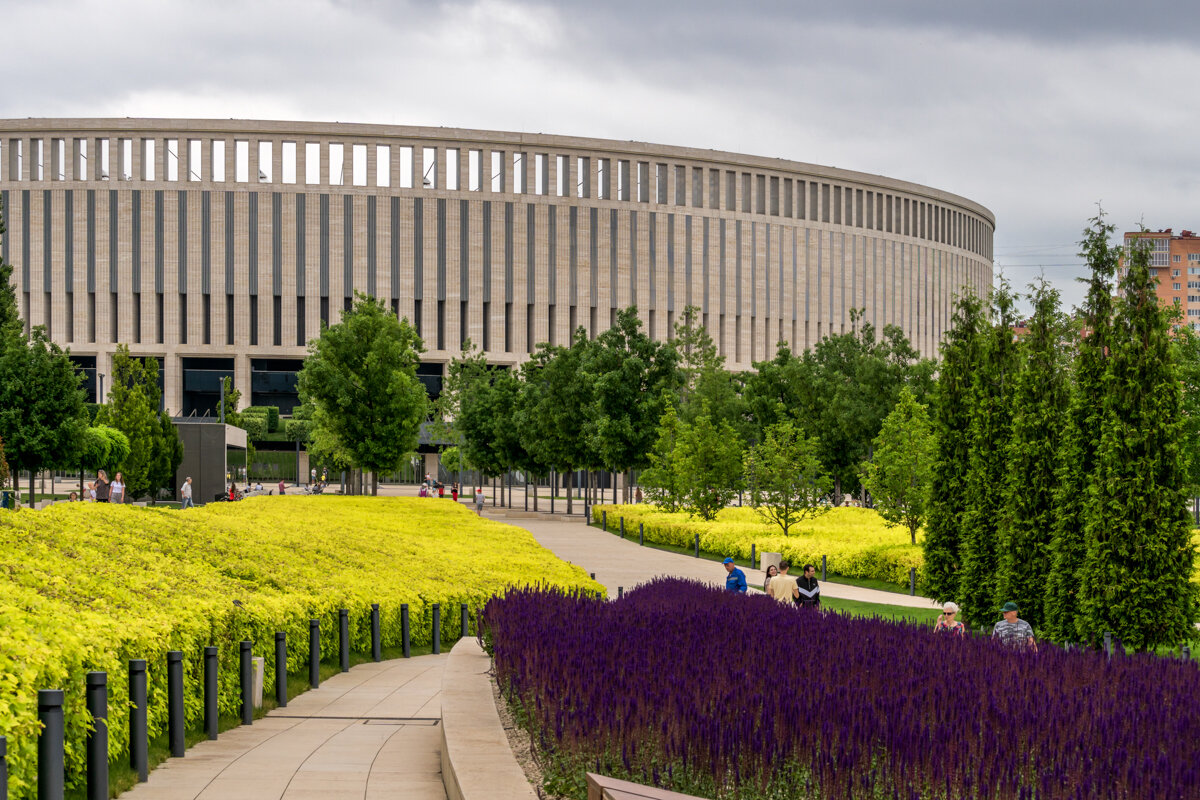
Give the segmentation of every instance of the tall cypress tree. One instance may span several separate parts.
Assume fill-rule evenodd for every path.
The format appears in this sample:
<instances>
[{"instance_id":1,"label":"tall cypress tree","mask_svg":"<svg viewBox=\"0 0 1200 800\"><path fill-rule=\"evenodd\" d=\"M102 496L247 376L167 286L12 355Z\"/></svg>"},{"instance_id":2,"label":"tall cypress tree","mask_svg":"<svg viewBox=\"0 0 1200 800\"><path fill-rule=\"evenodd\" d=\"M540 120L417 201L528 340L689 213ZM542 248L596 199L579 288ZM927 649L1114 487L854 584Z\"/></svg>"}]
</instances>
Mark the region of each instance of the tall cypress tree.
<instances>
[{"instance_id":1,"label":"tall cypress tree","mask_svg":"<svg viewBox=\"0 0 1200 800\"><path fill-rule=\"evenodd\" d=\"M969 445L969 412L972 394L972 376L979 363L984 319L981 301L971 293L957 299L950 328L941 347L941 364L933 403L933 425L937 438L937 450L931 489L926 534L923 542L926 584L930 593L939 601L956 600L959 593L959 574L961 567L961 526L966 504L966 486Z\"/></svg>"},{"instance_id":2,"label":"tall cypress tree","mask_svg":"<svg viewBox=\"0 0 1200 800\"><path fill-rule=\"evenodd\" d=\"M1150 268L1149 248L1138 242L1129 250L1113 319L1110 356L1104 376L1103 418L1094 479L1091 483L1085 529L1087 548L1081 573L1080 632L1086 641L1097 644L1108 630L1126 645L1140 651L1197 638L1194 626L1200 601L1193 579L1195 559L1184 490L1187 482L1183 442L1182 391L1170 341L1172 310L1160 306Z\"/></svg>"},{"instance_id":3,"label":"tall cypress tree","mask_svg":"<svg viewBox=\"0 0 1200 800\"><path fill-rule=\"evenodd\" d=\"M1012 434L1007 451L1007 476L999 541L999 569L996 600L1013 599L1019 604L1022 618L1039 630L1044 622L1044 594L1046 578L1052 567L1052 530L1057 511L1058 456L1069 400L1068 320L1061 310L1059 293L1043 279L1032 286L1033 313L1027 334L1018 344L1020 367L1014 391Z\"/></svg>"},{"instance_id":4,"label":"tall cypress tree","mask_svg":"<svg viewBox=\"0 0 1200 800\"><path fill-rule=\"evenodd\" d=\"M1011 433L1013 395L1017 376L1017 352L1013 333L1015 296L1004 283L993 292L991 323L982 336L979 364L973 375L969 414L969 447L965 505L961 520L961 572L958 600L972 627L997 618L997 577L999 566L999 521L1004 509L1004 487L1006 475L1006 453Z\"/></svg>"},{"instance_id":5,"label":"tall cypress tree","mask_svg":"<svg viewBox=\"0 0 1200 800\"><path fill-rule=\"evenodd\" d=\"M1059 472L1052 540L1052 562L1044 597L1045 636L1062 641L1079 639L1079 572L1085 555L1084 519L1090 480L1096 469L1096 451L1100 438L1102 411L1103 378L1109 353L1114 282L1121 251L1110 243L1115 226L1106 222L1101 210L1084 231L1080 255L1086 259L1091 270L1086 298L1079 321L1082 326L1074 360L1074 381L1058 465Z\"/></svg>"}]
</instances>

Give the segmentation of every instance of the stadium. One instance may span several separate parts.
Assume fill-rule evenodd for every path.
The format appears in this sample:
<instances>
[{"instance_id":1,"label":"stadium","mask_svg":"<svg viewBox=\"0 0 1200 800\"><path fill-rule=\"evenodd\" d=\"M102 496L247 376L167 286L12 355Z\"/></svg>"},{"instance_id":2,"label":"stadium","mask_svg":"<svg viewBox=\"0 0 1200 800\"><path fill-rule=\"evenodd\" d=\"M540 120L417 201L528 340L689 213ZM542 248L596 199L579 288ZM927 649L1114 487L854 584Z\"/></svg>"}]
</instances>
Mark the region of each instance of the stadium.
<instances>
[{"instance_id":1,"label":"stadium","mask_svg":"<svg viewBox=\"0 0 1200 800\"><path fill-rule=\"evenodd\" d=\"M611 325L618 309L635 305L648 334L665 340L685 307L694 304L732 370L772 356L780 340L800 351L849 326L853 308L875 325L898 324L922 354L935 355L956 295L991 287L994 216L978 203L943 191L890 178L798 162L673 146L550 135L360 124L168 119L0 119L0 189L7 228L2 257L12 265L23 320L71 351L96 401L117 344L161 361L164 406L175 414L203 414L216 407L221 376L232 376L245 405L276 405L287 415L296 403L295 378L310 339L348 308L356 291L375 296L415 324L426 345L421 377L435 394L445 367L467 338L495 364L519 364L542 342L565 344L578 326L595 336Z\"/></svg>"}]
</instances>

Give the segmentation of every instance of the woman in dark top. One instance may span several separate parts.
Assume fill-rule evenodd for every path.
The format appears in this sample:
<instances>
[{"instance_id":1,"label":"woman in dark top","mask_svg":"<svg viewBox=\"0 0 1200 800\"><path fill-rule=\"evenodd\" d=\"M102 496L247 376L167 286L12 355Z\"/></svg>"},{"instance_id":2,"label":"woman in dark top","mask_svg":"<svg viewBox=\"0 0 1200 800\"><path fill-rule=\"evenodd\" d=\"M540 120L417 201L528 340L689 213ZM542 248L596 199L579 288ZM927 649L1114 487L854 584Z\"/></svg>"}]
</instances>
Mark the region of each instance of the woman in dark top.
<instances>
[{"instance_id":1,"label":"woman in dark top","mask_svg":"<svg viewBox=\"0 0 1200 800\"><path fill-rule=\"evenodd\" d=\"M109 502L109 483L105 470L99 470L97 474L97 478L95 482L95 492L96 502Z\"/></svg>"}]
</instances>

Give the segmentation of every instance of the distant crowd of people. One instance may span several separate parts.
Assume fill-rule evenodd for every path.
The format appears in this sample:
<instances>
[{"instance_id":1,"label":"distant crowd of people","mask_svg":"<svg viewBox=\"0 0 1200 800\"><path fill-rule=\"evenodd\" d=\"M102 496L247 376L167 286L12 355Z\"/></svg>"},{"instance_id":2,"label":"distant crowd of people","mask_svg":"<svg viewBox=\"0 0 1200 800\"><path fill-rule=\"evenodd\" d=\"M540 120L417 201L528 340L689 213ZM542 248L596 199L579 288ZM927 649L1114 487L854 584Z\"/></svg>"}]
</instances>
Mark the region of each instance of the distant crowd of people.
<instances>
[{"instance_id":1,"label":"distant crowd of people","mask_svg":"<svg viewBox=\"0 0 1200 800\"><path fill-rule=\"evenodd\" d=\"M105 470L101 469L97 473L96 479L85 484L83 495L76 491L71 491L68 496L68 502L79 502L124 503L129 502L122 472L116 472L114 477L110 480Z\"/></svg>"},{"instance_id":2,"label":"distant crowd of people","mask_svg":"<svg viewBox=\"0 0 1200 800\"><path fill-rule=\"evenodd\" d=\"M799 577L789 576L790 564L783 560L778 566L771 564L765 569L764 592L779 602L806 608L821 608L820 587L813 564L805 564ZM993 627L992 638L1010 647L1037 652L1037 644L1032 626L1026 621L1019 618L1019 607L1014 601L1005 602L1000 610L1002 617ZM943 611L934 625L934 632L953 637L965 637L968 631L964 623L955 619L961 608L954 602L945 602ZM748 587L745 574L734 562L733 558L727 557L723 562L726 573L726 589L733 592L748 593Z\"/></svg>"},{"instance_id":3,"label":"distant crowd of people","mask_svg":"<svg viewBox=\"0 0 1200 800\"><path fill-rule=\"evenodd\" d=\"M445 498L447 489L443 482L435 480L427 473L418 490L418 497L430 497ZM482 487L476 487L472 500L477 514L481 516L485 499ZM459 482L452 482L449 488L451 501L458 503L461 489Z\"/></svg>"}]
</instances>

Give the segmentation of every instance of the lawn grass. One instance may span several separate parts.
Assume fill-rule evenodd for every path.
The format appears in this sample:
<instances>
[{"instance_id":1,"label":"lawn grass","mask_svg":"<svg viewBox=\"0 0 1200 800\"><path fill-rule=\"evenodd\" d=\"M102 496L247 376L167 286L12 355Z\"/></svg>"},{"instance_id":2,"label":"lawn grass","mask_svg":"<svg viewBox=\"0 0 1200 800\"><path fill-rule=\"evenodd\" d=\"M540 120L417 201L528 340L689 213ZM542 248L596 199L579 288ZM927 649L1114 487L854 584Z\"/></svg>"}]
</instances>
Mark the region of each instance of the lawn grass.
<instances>
[{"instance_id":1,"label":"lawn grass","mask_svg":"<svg viewBox=\"0 0 1200 800\"><path fill-rule=\"evenodd\" d=\"M127 756L109 763L109 798L115 798L137 786L137 772L132 769ZM171 756L167 731L165 731L158 736L150 739L148 743L148 764L151 771ZM288 699L291 700L310 690L306 668L303 674L288 674ZM207 740L207 734L202 724L185 730L185 747L189 749L199 742ZM263 705L255 710L254 719L259 719L278 707L274 692L264 692ZM320 678L322 683L340 672L340 663L335 660L324 660L320 666ZM219 718L218 730L221 734L242 724L240 715L224 715ZM383 661L404 657L402 648L382 648L381 655ZM65 794L66 800L86 800L86 787L73 790L68 789ZM350 667L372 661L370 655L350 652ZM413 657L431 654L431 645L412 645L409 652ZM442 652L447 652L458 640L442 642Z\"/></svg>"},{"instance_id":2,"label":"lawn grass","mask_svg":"<svg viewBox=\"0 0 1200 800\"><path fill-rule=\"evenodd\" d=\"M886 620L905 621L932 626L941 614L940 609L934 607L922 608L873 603L861 601L829 597L822 597L821 602L823 608L847 615L861 617L874 617Z\"/></svg>"}]
</instances>

